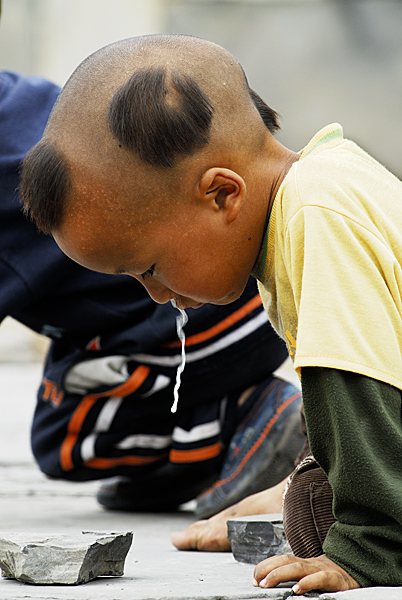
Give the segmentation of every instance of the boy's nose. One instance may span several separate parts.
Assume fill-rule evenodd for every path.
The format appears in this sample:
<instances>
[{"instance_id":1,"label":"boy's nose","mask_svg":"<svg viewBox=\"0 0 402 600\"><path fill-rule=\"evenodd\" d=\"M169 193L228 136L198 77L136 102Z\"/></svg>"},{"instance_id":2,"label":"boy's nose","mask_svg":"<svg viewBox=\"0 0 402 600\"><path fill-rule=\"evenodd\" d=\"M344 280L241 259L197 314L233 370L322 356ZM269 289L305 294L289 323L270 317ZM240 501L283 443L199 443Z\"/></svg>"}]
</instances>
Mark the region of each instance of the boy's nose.
<instances>
[{"instance_id":1,"label":"boy's nose","mask_svg":"<svg viewBox=\"0 0 402 600\"><path fill-rule=\"evenodd\" d=\"M146 289L151 298L157 303L162 304L169 302L175 295L171 290L162 284L154 280L146 281L139 279Z\"/></svg>"}]
</instances>

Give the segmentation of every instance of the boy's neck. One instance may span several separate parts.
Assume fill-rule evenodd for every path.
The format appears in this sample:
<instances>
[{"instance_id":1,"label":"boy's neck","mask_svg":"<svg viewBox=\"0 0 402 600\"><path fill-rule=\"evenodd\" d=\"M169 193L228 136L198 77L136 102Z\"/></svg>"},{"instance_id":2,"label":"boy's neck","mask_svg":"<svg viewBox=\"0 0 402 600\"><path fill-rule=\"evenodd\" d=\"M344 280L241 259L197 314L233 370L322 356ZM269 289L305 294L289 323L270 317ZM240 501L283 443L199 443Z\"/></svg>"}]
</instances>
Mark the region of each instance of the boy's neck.
<instances>
[{"instance_id":1,"label":"boy's neck","mask_svg":"<svg viewBox=\"0 0 402 600\"><path fill-rule=\"evenodd\" d=\"M290 150L281 144L274 138L272 136L266 156L267 165L267 169L265 172L265 178L268 185L268 192L266 200L266 209L265 230L268 224L269 219L276 196L281 185L292 165L299 160L300 156L299 154Z\"/></svg>"}]
</instances>

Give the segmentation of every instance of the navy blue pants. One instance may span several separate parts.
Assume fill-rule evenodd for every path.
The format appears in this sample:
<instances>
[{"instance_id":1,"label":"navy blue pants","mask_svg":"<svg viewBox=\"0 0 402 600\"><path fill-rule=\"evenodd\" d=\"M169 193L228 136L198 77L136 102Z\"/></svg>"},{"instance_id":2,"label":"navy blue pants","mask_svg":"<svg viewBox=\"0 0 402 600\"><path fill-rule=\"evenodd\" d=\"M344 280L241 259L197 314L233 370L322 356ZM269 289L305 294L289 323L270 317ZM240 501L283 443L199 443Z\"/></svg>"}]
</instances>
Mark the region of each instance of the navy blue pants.
<instances>
[{"instance_id":1,"label":"navy blue pants","mask_svg":"<svg viewBox=\"0 0 402 600\"><path fill-rule=\"evenodd\" d=\"M233 435L239 422L253 406L246 404L239 408L238 401L245 390L269 379L287 356L286 348L269 325L254 284L251 280L244 294L235 304L208 311L203 319L200 310L189 310L189 322L186 328L186 365L182 378L177 412L172 414L173 389L182 350L173 326L171 340L161 343L148 353L116 354L102 352L102 340L95 338L84 354L71 362L71 355L64 355L55 341L49 353L32 426L32 448L40 468L50 477L77 480L99 479L119 475L128 476L138 481L148 508L156 490L183 487L183 502L202 491L217 478ZM172 310L173 325L177 311ZM192 317L197 317L196 325L192 324Z\"/></svg>"}]
</instances>

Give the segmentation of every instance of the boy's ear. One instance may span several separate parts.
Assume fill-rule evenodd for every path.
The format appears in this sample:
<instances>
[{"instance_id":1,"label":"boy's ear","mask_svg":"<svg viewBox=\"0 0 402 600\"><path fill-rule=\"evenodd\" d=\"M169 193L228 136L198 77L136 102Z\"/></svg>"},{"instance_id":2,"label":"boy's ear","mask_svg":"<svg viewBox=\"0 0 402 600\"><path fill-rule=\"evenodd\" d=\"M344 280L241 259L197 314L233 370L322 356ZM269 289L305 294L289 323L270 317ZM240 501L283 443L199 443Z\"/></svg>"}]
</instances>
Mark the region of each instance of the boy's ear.
<instances>
[{"instance_id":1,"label":"boy's ear","mask_svg":"<svg viewBox=\"0 0 402 600\"><path fill-rule=\"evenodd\" d=\"M246 186L242 177L235 172L229 169L217 167L213 167L205 171L199 180L198 189L198 194L201 201L213 202L214 209L222 212L228 222L234 221L237 217L246 192Z\"/></svg>"}]
</instances>

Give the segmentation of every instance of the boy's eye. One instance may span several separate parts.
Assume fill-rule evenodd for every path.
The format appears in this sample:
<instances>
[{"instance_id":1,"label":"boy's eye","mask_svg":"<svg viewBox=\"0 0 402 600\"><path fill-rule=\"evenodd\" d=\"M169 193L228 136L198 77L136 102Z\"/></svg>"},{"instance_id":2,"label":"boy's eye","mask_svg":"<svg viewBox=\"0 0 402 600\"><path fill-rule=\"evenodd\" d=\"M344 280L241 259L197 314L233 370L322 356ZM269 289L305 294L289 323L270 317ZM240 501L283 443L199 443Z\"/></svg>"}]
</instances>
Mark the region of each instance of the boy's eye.
<instances>
[{"instance_id":1,"label":"boy's eye","mask_svg":"<svg viewBox=\"0 0 402 600\"><path fill-rule=\"evenodd\" d=\"M141 276L144 280L148 278L153 276L154 272L154 269L155 265L152 265L148 270L141 274Z\"/></svg>"}]
</instances>

